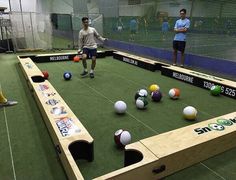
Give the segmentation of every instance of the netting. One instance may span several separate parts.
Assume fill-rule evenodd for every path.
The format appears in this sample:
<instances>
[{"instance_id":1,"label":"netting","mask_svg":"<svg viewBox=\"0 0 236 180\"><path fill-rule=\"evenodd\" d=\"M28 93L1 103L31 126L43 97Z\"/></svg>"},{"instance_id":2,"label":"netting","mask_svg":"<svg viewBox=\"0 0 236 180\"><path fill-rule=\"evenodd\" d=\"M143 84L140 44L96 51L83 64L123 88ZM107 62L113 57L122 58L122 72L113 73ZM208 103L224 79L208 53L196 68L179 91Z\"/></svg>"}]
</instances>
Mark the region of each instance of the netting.
<instances>
[{"instance_id":1,"label":"netting","mask_svg":"<svg viewBox=\"0 0 236 180\"><path fill-rule=\"evenodd\" d=\"M95 26L99 33L110 39L116 40L158 48L166 49L172 51L172 42L175 35L173 30L176 20L180 19L179 10L183 8L187 9L187 18L191 20L191 25L187 35L187 40L186 53L194 54L232 60L236 60L236 1L229 0L219 1L207 0L209 1L197 0L99 0L72 0L68 1L62 0L42 0L37 2L41 4L40 9L41 13L26 13L12 12L11 17L13 28L13 33L18 50L22 48L63 49L70 49L78 47L78 31L82 28L81 19L84 16L88 16L91 22L91 26ZM19 9L17 5L16 10Z\"/></svg>"},{"instance_id":2,"label":"netting","mask_svg":"<svg viewBox=\"0 0 236 180\"><path fill-rule=\"evenodd\" d=\"M11 12L10 17L12 25L13 37L12 37L15 43L17 50L22 50L45 49L51 49L52 47L52 27L50 19L50 15L48 14L29 13Z\"/></svg>"},{"instance_id":3,"label":"netting","mask_svg":"<svg viewBox=\"0 0 236 180\"><path fill-rule=\"evenodd\" d=\"M119 0L119 17L114 16L110 17L104 16L104 33L108 38L131 43L144 45L146 46L166 49L172 51L172 44L175 34L173 30L175 23L180 17L179 13L180 9L185 8L187 11L187 18L189 18L191 22L191 26L187 34L187 40L186 53L194 54L232 60L236 60L236 46L235 42L236 38L236 1L226 1L222 2L218 1L203 1L175 0L141 1L125 1Z\"/></svg>"}]
</instances>

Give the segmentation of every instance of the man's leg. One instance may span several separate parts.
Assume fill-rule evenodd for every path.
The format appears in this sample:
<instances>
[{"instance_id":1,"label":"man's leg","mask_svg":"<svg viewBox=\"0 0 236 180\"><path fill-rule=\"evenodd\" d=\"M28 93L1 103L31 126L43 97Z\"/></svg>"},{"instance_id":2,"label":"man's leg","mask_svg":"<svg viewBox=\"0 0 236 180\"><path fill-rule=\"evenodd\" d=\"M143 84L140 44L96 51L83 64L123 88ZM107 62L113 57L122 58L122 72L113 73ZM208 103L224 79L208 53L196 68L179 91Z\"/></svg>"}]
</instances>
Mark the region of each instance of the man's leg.
<instances>
[{"instance_id":1,"label":"man's leg","mask_svg":"<svg viewBox=\"0 0 236 180\"><path fill-rule=\"evenodd\" d=\"M184 51L181 51L181 65L179 66L184 67L184 63L185 57Z\"/></svg>"},{"instance_id":2,"label":"man's leg","mask_svg":"<svg viewBox=\"0 0 236 180\"><path fill-rule=\"evenodd\" d=\"M96 56L92 56L92 61L90 73L90 78L94 78L94 71L96 64Z\"/></svg>"},{"instance_id":3,"label":"man's leg","mask_svg":"<svg viewBox=\"0 0 236 180\"><path fill-rule=\"evenodd\" d=\"M1 90L0 92L0 103L6 103L7 101L7 100L4 96Z\"/></svg>"},{"instance_id":4,"label":"man's leg","mask_svg":"<svg viewBox=\"0 0 236 180\"><path fill-rule=\"evenodd\" d=\"M89 51L91 52L90 53L92 57L92 61L90 73L90 78L94 78L94 71L96 64L97 49L93 49Z\"/></svg>"},{"instance_id":5,"label":"man's leg","mask_svg":"<svg viewBox=\"0 0 236 180\"><path fill-rule=\"evenodd\" d=\"M184 67L185 54L185 50L186 42L181 42L181 65L179 66Z\"/></svg>"},{"instance_id":6,"label":"man's leg","mask_svg":"<svg viewBox=\"0 0 236 180\"><path fill-rule=\"evenodd\" d=\"M87 56L86 52L83 52L82 57L82 61L84 69L82 73L81 74L82 77L86 76L88 74L87 65L87 61L86 63Z\"/></svg>"},{"instance_id":7,"label":"man's leg","mask_svg":"<svg viewBox=\"0 0 236 180\"><path fill-rule=\"evenodd\" d=\"M173 65L176 65L177 61L177 49L174 49L173 56Z\"/></svg>"},{"instance_id":8,"label":"man's leg","mask_svg":"<svg viewBox=\"0 0 236 180\"><path fill-rule=\"evenodd\" d=\"M177 52L178 46L176 45L178 45L176 41L173 41L173 65L176 65L177 61Z\"/></svg>"}]
</instances>

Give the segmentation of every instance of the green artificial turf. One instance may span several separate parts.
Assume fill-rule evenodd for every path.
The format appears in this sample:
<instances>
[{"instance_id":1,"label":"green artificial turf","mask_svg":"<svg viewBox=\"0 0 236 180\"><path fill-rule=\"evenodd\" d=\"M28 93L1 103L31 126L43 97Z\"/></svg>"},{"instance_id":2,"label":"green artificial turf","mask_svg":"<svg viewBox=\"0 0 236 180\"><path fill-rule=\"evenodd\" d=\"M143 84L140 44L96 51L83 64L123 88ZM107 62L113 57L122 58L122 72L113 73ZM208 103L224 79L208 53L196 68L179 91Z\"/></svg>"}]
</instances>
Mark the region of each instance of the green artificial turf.
<instances>
[{"instance_id":1,"label":"green artificial turf","mask_svg":"<svg viewBox=\"0 0 236 180\"><path fill-rule=\"evenodd\" d=\"M42 70L47 70L51 76L49 80L58 91L93 137L95 141L95 159L91 164L84 161L78 161L78 164L85 178L90 179L119 168L123 166L123 152L115 148L113 137L115 131L120 128L129 130L132 135L132 142L157 134L185 126L235 111L235 100L223 96L215 97L210 95L210 92L161 75L160 72L152 72L117 61L110 58L98 59L95 75L95 79L85 78L81 79L79 74L83 71L82 63L64 62L37 64ZM136 91L141 88L146 88L153 83L157 83L161 88L164 97L160 103L151 102L150 95L148 99L149 104L146 110L137 110L134 103L134 96ZM218 177L201 163L170 177L170 179L175 179L181 176L185 176L189 179L214 179ZM182 110L186 105L191 105L197 108L198 112L198 120L193 122L183 120L182 115ZM118 100L124 100L128 106L128 113L122 116L114 114L113 103ZM174 101L168 98L168 90L173 87L178 87L181 91L181 99ZM215 171L221 170L221 164L213 163L220 161L214 158L205 162ZM72 81L63 81L63 72L69 71L73 74ZM234 177L230 170L227 174L223 173L222 176L229 177ZM224 153L230 159L233 153ZM231 165L224 162L223 166L227 167Z\"/></svg>"}]
</instances>

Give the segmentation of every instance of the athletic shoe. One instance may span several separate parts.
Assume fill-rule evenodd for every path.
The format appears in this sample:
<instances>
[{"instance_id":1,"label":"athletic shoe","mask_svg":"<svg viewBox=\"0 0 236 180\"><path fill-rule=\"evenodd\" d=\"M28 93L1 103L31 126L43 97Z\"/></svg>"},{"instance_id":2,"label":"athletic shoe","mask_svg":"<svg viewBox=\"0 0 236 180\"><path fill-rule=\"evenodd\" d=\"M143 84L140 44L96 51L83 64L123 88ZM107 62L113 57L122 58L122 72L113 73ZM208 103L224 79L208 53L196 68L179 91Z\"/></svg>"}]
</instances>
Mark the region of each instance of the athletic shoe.
<instances>
[{"instance_id":1,"label":"athletic shoe","mask_svg":"<svg viewBox=\"0 0 236 180\"><path fill-rule=\"evenodd\" d=\"M94 78L94 73L89 73L90 77L90 78Z\"/></svg>"},{"instance_id":2,"label":"athletic shoe","mask_svg":"<svg viewBox=\"0 0 236 180\"><path fill-rule=\"evenodd\" d=\"M17 101L13 101L9 100L5 103L0 103L0 109L1 107L12 106L18 104L18 102Z\"/></svg>"},{"instance_id":3,"label":"athletic shoe","mask_svg":"<svg viewBox=\"0 0 236 180\"><path fill-rule=\"evenodd\" d=\"M83 77L87 76L88 72L87 71L83 71L80 75Z\"/></svg>"}]
</instances>

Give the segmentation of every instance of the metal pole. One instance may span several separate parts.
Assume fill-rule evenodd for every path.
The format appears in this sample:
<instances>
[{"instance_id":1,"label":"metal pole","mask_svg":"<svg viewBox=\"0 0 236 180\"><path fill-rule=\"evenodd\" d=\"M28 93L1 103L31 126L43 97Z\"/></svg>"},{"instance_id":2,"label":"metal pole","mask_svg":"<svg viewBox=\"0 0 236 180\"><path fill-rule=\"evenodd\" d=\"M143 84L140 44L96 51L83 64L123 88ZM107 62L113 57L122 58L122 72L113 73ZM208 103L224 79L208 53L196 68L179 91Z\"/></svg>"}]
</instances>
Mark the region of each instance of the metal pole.
<instances>
[{"instance_id":1,"label":"metal pole","mask_svg":"<svg viewBox=\"0 0 236 180\"><path fill-rule=\"evenodd\" d=\"M31 30L33 43L34 50L36 48L35 45L35 39L33 29L32 16L32 12L30 12L30 16Z\"/></svg>"},{"instance_id":2,"label":"metal pole","mask_svg":"<svg viewBox=\"0 0 236 180\"><path fill-rule=\"evenodd\" d=\"M21 18L23 31L24 37L26 40L25 28L23 15L22 6L21 0L19 0L20 6Z\"/></svg>"},{"instance_id":3,"label":"metal pole","mask_svg":"<svg viewBox=\"0 0 236 180\"><path fill-rule=\"evenodd\" d=\"M194 8L194 1L196 0L192 0L190 14L190 21L192 21L193 12Z\"/></svg>"},{"instance_id":4,"label":"metal pole","mask_svg":"<svg viewBox=\"0 0 236 180\"><path fill-rule=\"evenodd\" d=\"M11 0L7 1L9 2L9 7L10 13L12 11L11 4Z\"/></svg>"}]
</instances>

